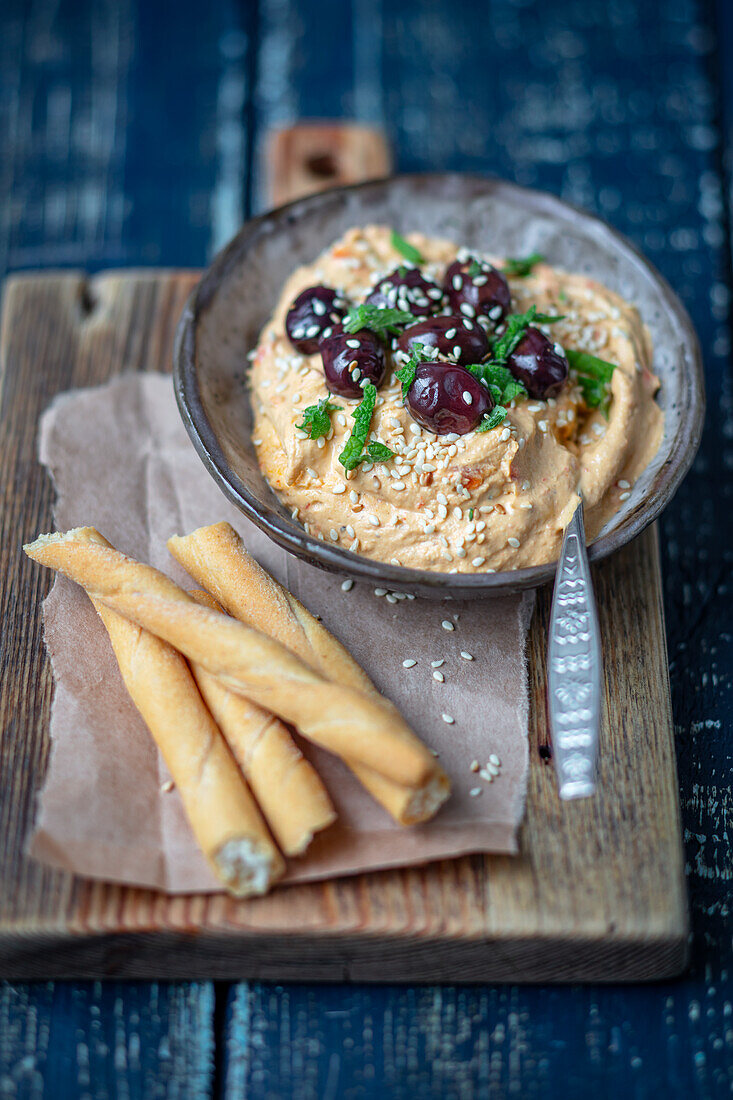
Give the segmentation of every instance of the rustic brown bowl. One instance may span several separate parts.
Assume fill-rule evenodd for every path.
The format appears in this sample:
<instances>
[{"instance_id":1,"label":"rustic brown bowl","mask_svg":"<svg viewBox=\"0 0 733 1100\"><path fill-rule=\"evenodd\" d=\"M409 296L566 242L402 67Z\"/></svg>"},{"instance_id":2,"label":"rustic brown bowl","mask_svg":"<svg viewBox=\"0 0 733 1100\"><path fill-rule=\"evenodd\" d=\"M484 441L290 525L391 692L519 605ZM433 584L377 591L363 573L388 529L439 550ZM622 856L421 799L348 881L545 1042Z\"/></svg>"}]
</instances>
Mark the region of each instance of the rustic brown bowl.
<instances>
[{"instance_id":1,"label":"rustic brown bowl","mask_svg":"<svg viewBox=\"0 0 733 1100\"><path fill-rule=\"evenodd\" d=\"M386 223L403 233L417 229L508 256L540 251L553 265L597 278L634 303L653 334L655 371L662 381L658 400L666 418L661 449L624 504L590 546L590 559L598 561L630 541L662 512L690 467L699 444L704 414L704 388L699 346L687 312L665 280L629 242L602 221L549 195L490 178L456 174L428 174L398 177L332 190L291 203L249 221L206 271L187 304L178 328L174 368L175 389L181 415L196 449L217 483L243 513L282 547L312 564L390 589L436 599L502 596L550 581L555 563L491 574L462 575L418 570L375 561L309 536L274 495L260 471L251 441L252 414L245 384L247 356L276 303L283 283L294 268L313 259L351 225Z\"/></svg>"}]
</instances>

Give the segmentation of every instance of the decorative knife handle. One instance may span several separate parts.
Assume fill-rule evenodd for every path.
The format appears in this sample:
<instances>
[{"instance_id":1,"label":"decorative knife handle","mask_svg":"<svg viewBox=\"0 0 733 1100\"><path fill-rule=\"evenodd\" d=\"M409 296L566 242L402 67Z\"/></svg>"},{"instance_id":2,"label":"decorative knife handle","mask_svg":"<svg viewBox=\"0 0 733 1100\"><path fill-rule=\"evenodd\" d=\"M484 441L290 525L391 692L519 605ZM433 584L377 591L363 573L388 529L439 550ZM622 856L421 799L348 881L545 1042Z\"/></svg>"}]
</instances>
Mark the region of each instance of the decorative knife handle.
<instances>
[{"instance_id":1,"label":"decorative knife handle","mask_svg":"<svg viewBox=\"0 0 733 1100\"><path fill-rule=\"evenodd\" d=\"M602 673L599 626L585 542L582 501L565 532L556 578L550 619L548 653L548 707L553 753L561 799L587 798L594 793L599 734Z\"/></svg>"}]
</instances>

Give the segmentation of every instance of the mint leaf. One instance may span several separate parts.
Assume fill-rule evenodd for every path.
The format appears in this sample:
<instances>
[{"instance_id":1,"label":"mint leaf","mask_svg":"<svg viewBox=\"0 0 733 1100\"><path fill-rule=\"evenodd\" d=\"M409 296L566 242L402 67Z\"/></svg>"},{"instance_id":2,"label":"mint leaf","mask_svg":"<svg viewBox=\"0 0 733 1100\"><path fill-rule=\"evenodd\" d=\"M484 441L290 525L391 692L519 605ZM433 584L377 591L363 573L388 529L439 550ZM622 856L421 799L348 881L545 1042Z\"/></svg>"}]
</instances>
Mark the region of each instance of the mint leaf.
<instances>
[{"instance_id":1,"label":"mint leaf","mask_svg":"<svg viewBox=\"0 0 733 1100\"><path fill-rule=\"evenodd\" d=\"M339 457L339 462L347 471L355 469L362 461L384 462L393 457L394 453L384 444L373 441L365 448L376 400L377 392L376 388L371 382L364 387L364 395L362 400L353 412L354 426L342 452Z\"/></svg>"},{"instance_id":2,"label":"mint leaf","mask_svg":"<svg viewBox=\"0 0 733 1100\"><path fill-rule=\"evenodd\" d=\"M331 426L330 419L330 413L341 407L331 403L328 397L320 400L316 405L307 407L302 411L303 422L295 426L308 433L310 439L315 440L328 434Z\"/></svg>"},{"instance_id":3,"label":"mint leaf","mask_svg":"<svg viewBox=\"0 0 733 1100\"><path fill-rule=\"evenodd\" d=\"M415 264L420 264L424 262L422 254L401 235L393 230L391 234L391 246L409 261Z\"/></svg>"},{"instance_id":4,"label":"mint leaf","mask_svg":"<svg viewBox=\"0 0 733 1100\"><path fill-rule=\"evenodd\" d=\"M402 391L403 401L406 399L407 393L414 380L417 366L422 362L428 361L429 357L426 354L426 347L421 343L415 342L411 347L411 352L410 357L399 370L395 372L395 376L402 384Z\"/></svg>"},{"instance_id":5,"label":"mint leaf","mask_svg":"<svg viewBox=\"0 0 733 1100\"><path fill-rule=\"evenodd\" d=\"M495 342L492 351L492 361L496 363L504 363L520 341L528 327L535 323L552 323L563 319L563 315L550 315L537 313L536 306L532 305L525 314L512 314L507 317L505 331Z\"/></svg>"},{"instance_id":6,"label":"mint leaf","mask_svg":"<svg viewBox=\"0 0 733 1100\"><path fill-rule=\"evenodd\" d=\"M367 447L367 456L370 461L377 462L385 462L395 457L395 453L387 446L381 442L371 441Z\"/></svg>"},{"instance_id":7,"label":"mint leaf","mask_svg":"<svg viewBox=\"0 0 733 1100\"><path fill-rule=\"evenodd\" d=\"M400 328L412 323L417 319L410 313L405 311L389 308L381 308L369 303L363 303L350 309L343 323L343 330L348 333L354 333L364 329L372 330L380 339L385 339L388 333L399 334Z\"/></svg>"},{"instance_id":8,"label":"mint leaf","mask_svg":"<svg viewBox=\"0 0 733 1100\"><path fill-rule=\"evenodd\" d=\"M477 432L485 432L498 426L507 416L507 409L500 405L496 405L490 413L486 414L480 425L476 429Z\"/></svg>"},{"instance_id":9,"label":"mint leaf","mask_svg":"<svg viewBox=\"0 0 733 1100\"><path fill-rule=\"evenodd\" d=\"M524 258L507 258L503 270L506 275L526 278L531 272L535 265L544 261L545 257L541 254L534 252Z\"/></svg>"},{"instance_id":10,"label":"mint leaf","mask_svg":"<svg viewBox=\"0 0 733 1100\"><path fill-rule=\"evenodd\" d=\"M507 405L518 397L527 395L526 389L522 383L515 378L506 366L491 361L486 363L469 365L467 368L473 375L486 384L494 400L497 405Z\"/></svg>"},{"instance_id":11,"label":"mint leaf","mask_svg":"<svg viewBox=\"0 0 733 1100\"><path fill-rule=\"evenodd\" d=\"M574 374L581 388L586 405L590 408L601 408L602 413L607 419L610 400L610 384L616 365L601 359L587 352L571 349L564 349L570 367Z\"/></svg>"}]
</instances>

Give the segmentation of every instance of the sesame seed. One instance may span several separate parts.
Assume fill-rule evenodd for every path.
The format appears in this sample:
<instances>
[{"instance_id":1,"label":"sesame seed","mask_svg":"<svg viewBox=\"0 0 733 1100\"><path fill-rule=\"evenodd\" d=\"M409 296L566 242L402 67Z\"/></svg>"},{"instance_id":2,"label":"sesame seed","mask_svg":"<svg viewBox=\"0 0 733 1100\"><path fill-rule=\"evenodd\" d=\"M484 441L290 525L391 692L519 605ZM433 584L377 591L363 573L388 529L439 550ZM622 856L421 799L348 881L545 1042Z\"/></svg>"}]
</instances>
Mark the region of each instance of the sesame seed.
<instances>
[{"instance_id":1,"label":"sesame seed","mask_svg":"<svg viewBox=\"0 0 733 1100\"><path fill-rule=\"evenodd\" d=\"M439 668L445 663L443 659L439 659L439 660L431 662L431 667L435 668Z\"/></svg>"},{"instance_id":2,"label":"sesame seed","mask_svg":"<svg viewBox=\"0 0 733 1100\"><path fill-rule=\"evenodd\" d=\"M622 489L630 489L630 483L626 480L622 479L617 482L618 487Z\"/></svg>"},{"instance_id":3,"label":"sesame seed","mask_svg":"<svg viewBox=\"0 0 733 1100\"><path fill-rule=\"evenodd\" d=\"M383 588L374 588L374 595L378 597L386 596L387 590Z\"/></svg>"},{"instance_id":4,"label":"sesame seed","mask_svg":"<svg viewBox=\"0 0 733 1100\"><path fill-rule=\"evenodd\" d=\"M309 476L315 479L318 479L318 475L316 471L312 468L308 466L307 468L306 466L306 471Z\"/></svg>"},{"instance_id":5,"label":"sesame seed","mask_svg":"<svg viewBox=\"0 0 733 1100\"><path fill-rule=\"evenodd\" d=\"M493 774L485 769L481 769L479 772L479 776L487 783L491 783L494 777Z\"/></svg>"},{"instance_id":6,"label":"sesame seed","mask_svg":"<svg viewBox=\"0 0 733 1100\"><path fill-rule=\"evenodd\" d=\"M498 776L500 770L499 767L489 762L486 766L485 770L494 777Z\"/></svg>"},{"instance_id":7,"label":"sesame seed","mask_svg":"<svg viewBox=\"0 0 733 1100\"><path fill-rule=\"evenodd\" d=\"M509 537L507 540L508 544L514 548L520 548L520 541L515 537Z\"/></svg>"},{"instance_id":8,"label":"sesame seed","mask_svg":"<svg viewBox=\"0 0 733 1100\"><path fill-rule=\"evenodd\" d=\"M481 556L479 556L472 559L471 563L473 567L477 568L484 564L486 559Z\"/></svg>"},{"instance_id":9,"label":"sesame seed","mask_svg":"<svg viewBox=\"0 0 733 1100\"><path fill-rule=\"evenodd\" d=\"M455 327L453 327L445 332L445 338L449 340L454 338L456 334L457 330ZM459 349L459 355L460 353L460 347Z\"/></svg>"},{"instance_id":10,"label":"sesame seed","mask_svg":"<svg viewBox=\"0 0 733 1100\"><path fill-rule=\"evenodd\" d=\"M452 285L454 290L459 291L461 290L463 285L463 281L461 276L456 274L452 278Z\"/></svg>"},{"instance_id":11,"label":"sesame seed","mask_svg":"<svg viewBox=\"0 0 733 1100\"><path fill-rule=\"evenodd\" d=\"M421 429L418 425L414 424L410 424L410 432L417 436L421 434Z\"/></svg>"},{"instance_id":12,"label":"sesame seed","mask_svg":"<svg viewBox=\"0 0 733 1100\"><path fill-rule=\"evenodd\" d=\"M460 303L459 309L461 313L465 316L469 318L475 317L475 309L468 303Z\"/></svg>"},{"instance_id":13,"label":"sesame seed","mask_svg":"<svg viewBox=\"0 0 733 1100\"><path fill-rule=\"evenodd\" d=\"M337 531L336 530L332 528L329 533L332 541L338 541L339 536Z\"/></svg>"},{"instance_id":14,"label":"sesame seed","mask_svg":"<svg viewBox=\"0 0 733 1100\"><path fill-rule=\"evenodd\" d=\"M391 487L396 491L403 491L406 487L404 483L400 481L395 481Z\"/></svg>"},{"instance_id":15,"label":"sesame seed","mask_svg":"<svg viewBox=\"0 0 733 1100\"><path fill-rule=\"evenodd\" d=\"M436 670L433 673L433 679L440 683L444 683L444 675L440 671Z\"/></svg>"},{"instance_id":16,"label":"sesame seed","mask_svg":"<svg viewBox=\"0 0 733 1100\"><path fill-rule=\"evenodd\" d=\"M466 404L471 405L473 400L472 396L470 392L465 389L462 394L463 399Z\"/></svg>"},{"instance_id":17,"label":"sesame seed","mask_svg":"<svg viewBox=\"0 0 733 1100\"><path fill-rule=\"evenodd\" d=\"M358 493L354 490L350 490L349 494L349 498L352 504L356 504L359 499Z\"/></svg>"},{"instance_id":18,"label":"sesame seed","mask_svg":"<svg viewBox=\"0 0 733 1100\"><path fill-rule=\"evenodd\" d=\"M447 724L451 725L455 723L455 719L450 715L446 713L442 713L442 720Z\"/></svg>"},{"instance_id":19,"label":"sesame seed","mask_svg":"<svg viewBox=\"0 0 733 1100\"><path fill-rule=\"evenodd\" d=\"M380 522L378 517L372 513L368 513L367 516L368 521L372 526L376 527L380 526Z\"/></svg>"},{"instance_id":20,"label":"sesame seed","mask_svg":"<svg viewBox=\"0 0 733 1100\"><path fill-rule=\"evenodd\" d=\"M413 667L417 664L417 660L410 658L403 660L402 664L404 668L408 669Z\"/></svg>"},{"instance_id":21,"label":"sesame seed","mask_svg":"<svg viewBox=\"0 0 733 1100\"><path fill-rule=\"evenodd\" d=\"M341 588L343 592L348 593L353 587L354 583L353 579L346 579L341 583Z\"/></svg>"},{"instance_id":22,"label":"sesame seed","mask_svg":"<svg viewBox=\"0 0 733 1100\"><path fill-rule=\"evenodd\" d=\"M478 771L480 766L478 761L474 759L471 763L470 765L470 769L473 773L474 772Z\"/></svg>"},{"instance_id":23,"label":"sesame seed","mask_svg":"<svg viewBox=\"0 0 733 1100\"><path fill-rule=\"evenodd\" d=\"M350 339L346 341L346 346L352 349L358 349L360 346L360 341L355 339Z\"/></svg>"},{"instance_id":24,"label":"sesame seed","mask_svg":"<svg viewBox=\"0 0 733 1100\"><path fill-rule=\"evenodd\" d=\"M460 656L464 659L472 662L474 658L472 654L466 651L461 651Z\"/></svg>"},{"instance_id":25,"label":"sesame seed","mask_svg":"<svg viewBox=\"0 0 733 1100\"><path fill-rule=\"evenodd\" d=\"M397 598L392 593L388 593L385 598L388 603L393 604L397 604Z\"/></svg>"},{"instance_id":26,"label":"sesame seed","mask_svg":"<svg viewBox=\"0 0 733 1100\"><path fill-rule=\"evenodd\" d=\"M333 487L333 493L339 495L346 493L346 484L340 483Z\"/></svg>"},{"instance_id":27,"label":"sesame seed","mask_svg":"<svg viewBox=\"0 0 733 1100\"><path fill-rule=\"evenodd\" d=\"M455 630L455 626L451 621L447 620L443 620L441 624L443 629L447 631L451 632Z\"/></svg>"},{"instance_id":28,"label":"sesame seed","mask_svg":"<svg viewBox=\"0 0 733 1100\"><path fill-rule=\"evenodd\" d=\"M501 763L500 758L495 754L490 754L488 761L491 764L497 767L499 767Z\"/></svg>"},{"instance_id":29,"label":"sesame seed","mask_svg":"<svg viewBox=\"0 0 733 1100\"><path fill-rule=\"evenodd\" d=\"M469 793L471 797L479 797L482 793L482 788L478 787L471 789Z\"/></svg>"},{"instance_id":30,"label":"sesame seed","mask_svg":"<svg viewBox=\"0 0 733 1100\"><path fill-rule=\"evenodd\" d=\"M317 440L317 447L322 450L325 446L325 438L321 436Z\"/></svg>"},{"instance_id":31,"label":"sesame seed","mask_svg":"<svg viewBox=\"0 0 733 1100\"><path fill-rule=\"evenodd\" d=\"M630 495L631 495L629 491L625 491L620 494L619 500L622 501L629 499Z\"/></svg>"},{"instance_id":32,"label":"sesame seed","mask_svg":"<svg viewBox=\"0 0 733 1100\"><path fill-rule=\"evenodd\" d=\"M162 792L167 793L171 792L174 788L175 785L173 780L169 779L162 783L161 788L160 788Z\"/></svg>"}]
</instances>

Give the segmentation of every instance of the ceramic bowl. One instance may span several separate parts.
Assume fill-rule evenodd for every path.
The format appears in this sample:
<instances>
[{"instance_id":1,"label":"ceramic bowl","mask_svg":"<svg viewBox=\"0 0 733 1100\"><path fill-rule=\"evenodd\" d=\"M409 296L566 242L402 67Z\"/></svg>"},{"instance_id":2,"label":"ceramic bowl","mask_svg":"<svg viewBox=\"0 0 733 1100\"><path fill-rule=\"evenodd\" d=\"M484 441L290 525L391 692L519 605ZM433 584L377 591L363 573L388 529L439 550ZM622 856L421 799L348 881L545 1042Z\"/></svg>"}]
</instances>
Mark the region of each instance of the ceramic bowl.
<instances>
[{"instance_id":1,"label":"ceramic bowl","mask_svg":"<svg viewBox=\"0 0 733 1100\"><path fill-rule=\"evenodd\" d=\"M173 378L180 412L197 452L217 483L244 514L283 548L315 565L392 590L438 599L505 595L542 584L554 577L555 563L490 574L462 575L419 570L377 562L308 535L273 494L260 471L251 439L252 414L246 386L247 357L277 301L283 283L294 268L312 260L351 225L388 224L403 234L417 229L502 255L542 253L553 266L591 275L636 304L654 342L654 369L661 381L658 401L665 414L665 432L658 454L635 485L628 500L595 539L589 551L592 560L602 559L634 538L663 511L691 464L700 441L704 411L704 390L699 347L689 316L667 283L631 243L600 220L552 196L495 179L458 174L431 174L397 177L329 191L297 201L250 220L207 269L188 302L178 327Z\"/></svg>"}]
</instances>

